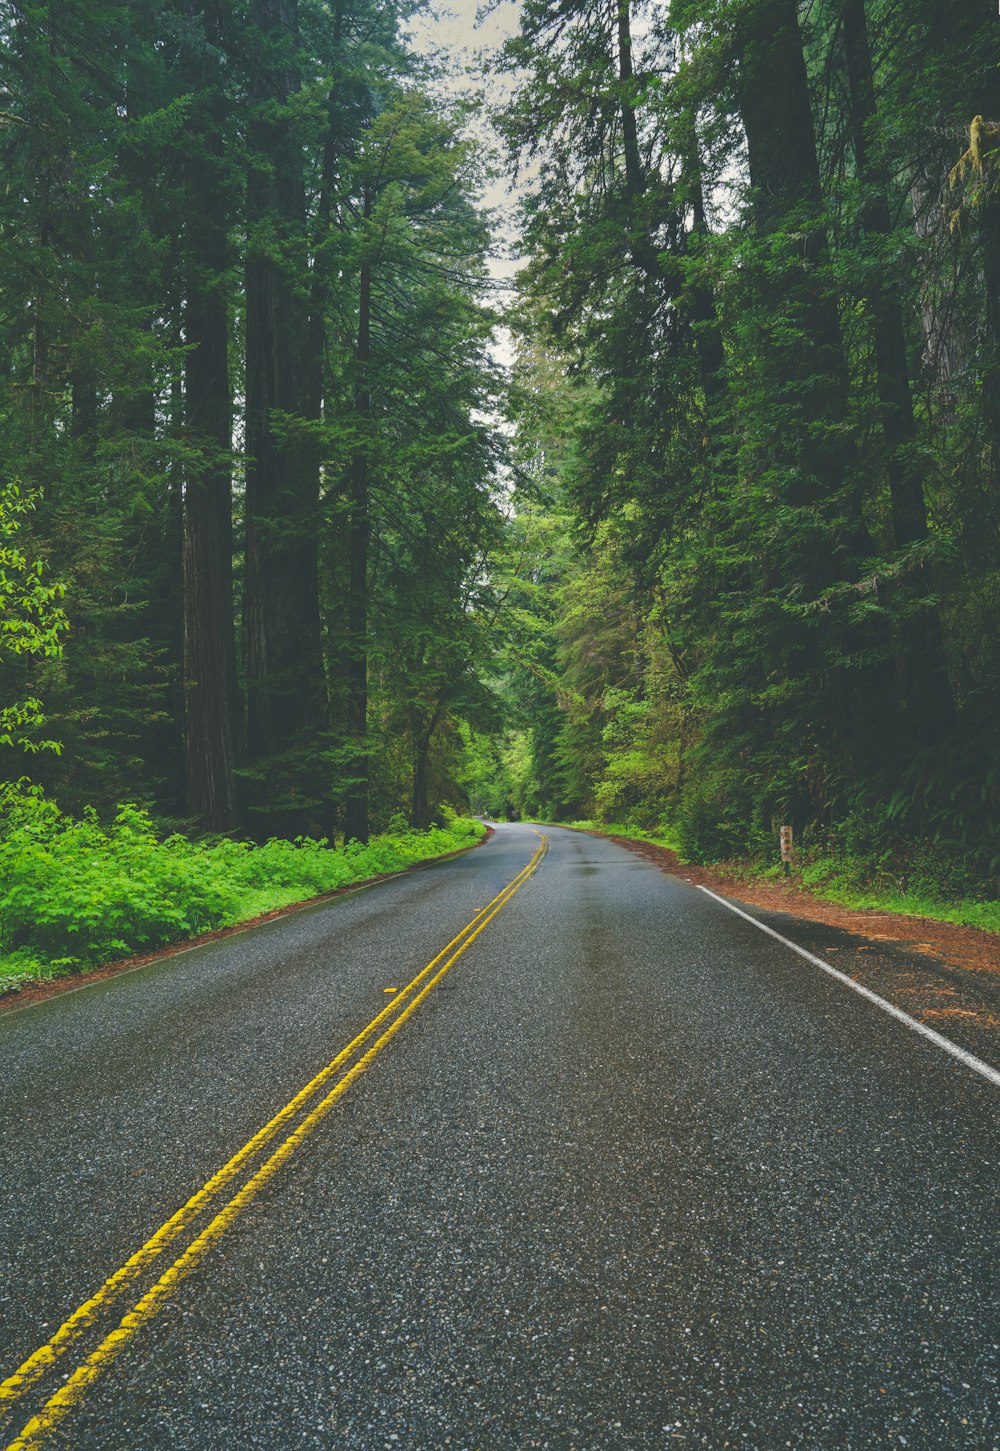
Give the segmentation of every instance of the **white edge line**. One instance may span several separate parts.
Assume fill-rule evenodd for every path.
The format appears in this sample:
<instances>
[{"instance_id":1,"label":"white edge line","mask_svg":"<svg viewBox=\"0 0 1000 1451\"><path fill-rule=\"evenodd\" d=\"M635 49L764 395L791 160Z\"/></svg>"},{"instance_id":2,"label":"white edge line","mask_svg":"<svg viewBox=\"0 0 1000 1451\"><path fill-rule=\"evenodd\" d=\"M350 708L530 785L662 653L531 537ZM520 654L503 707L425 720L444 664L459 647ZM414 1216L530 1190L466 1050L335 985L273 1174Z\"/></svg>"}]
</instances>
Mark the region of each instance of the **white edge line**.
<instances>
[{"instance_id":1,"label":"white edge line","mask_svg":"<svg viewBox=\"0 0 1000 1451\"><path fill-rule=\"evenodd\" d=\"M900 1009L888 1001L815 955L704 886L697 888L734 913L777 940L806 960L869 1001L913 1031L925 1038L994 1085L1000 1088L1000 1072Z\"/></svg>"}]
</instances>

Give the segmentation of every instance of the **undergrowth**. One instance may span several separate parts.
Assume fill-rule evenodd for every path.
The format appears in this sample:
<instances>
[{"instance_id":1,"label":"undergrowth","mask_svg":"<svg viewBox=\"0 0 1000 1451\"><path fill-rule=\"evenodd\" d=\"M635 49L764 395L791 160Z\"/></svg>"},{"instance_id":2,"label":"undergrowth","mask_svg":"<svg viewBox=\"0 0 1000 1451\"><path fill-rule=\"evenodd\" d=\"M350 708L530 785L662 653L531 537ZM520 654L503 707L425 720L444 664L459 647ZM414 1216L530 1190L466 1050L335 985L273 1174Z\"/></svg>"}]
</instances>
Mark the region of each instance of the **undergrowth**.
<instances>
[{"instance_id":1,"label":"undergrowth","mask_svg":"<svg viewBox=\"0 0 1000 1451\"><path fill-rule=\"evenodd\" d=\"M947 895L942 887L919 887L911 884L906 876L895 876L880 870L876 864L843 857L810 854L794 871L794 878L818 897L855 910L879 910L897 914L919 916L1000 933L1000 901L957 894ZM759 875L776 878L780 876L780 867L775 865L756 870Z\"/></svg>"},{"instance_id":2,"label":"undergrowth","mask_svg":"<svg viewBox=\"0 0 1000 1451\"><path fill-rule=\"evenodd\" d=\"M669 825L664 825L655 830L644 830L628 824L607 823L595 820L584 819L558 823L573 829L593 830L605 835L622 837L654 843L680 853L680 840L677 831Z\"/></svg>"},{"instance_id":3,"label":"undergrowth","mask_svg":"<svg viewBox=\"0 0 1000 1451\"><path fill-rule=\"evenodd\" d=\"M482 824L445 810L443 826L423 831L409 830L401 820L365 845L353 842L333 850L325 841L273 839L259 846L226 838L195 840L176 834L160 840L148 815L136 806L122 805L111 824L102 824L93 811L72 819L33 788L10 786L0 789L0 993L31 981L78 972L217 928L234 925L273 910L472 845L486 831Z\"/></svg>"},{"instance_id":4,"label":"undergrowth","mask_svg":"<svg viewBox=\"0 0 1000 1451\"><path fill-rule=\"evenodd\" d=\"M790 880L819 898L855 910L878 910L896 914L917 916L1000 933L1000 902L988 884L976 880L948 850L929 843L898 843L892 848L862 850L829 840L809 843L798 849ZM731 879L783 880L783 871L774 841L773 855L732 856L715 862L700 854L697 860ZM653 843L674 850L681 864L689 864L692 858L684 853L684 831L666 825L659 831L643 831L631 826L583 820L561 824Z\"/></svg>"}]
</instances>

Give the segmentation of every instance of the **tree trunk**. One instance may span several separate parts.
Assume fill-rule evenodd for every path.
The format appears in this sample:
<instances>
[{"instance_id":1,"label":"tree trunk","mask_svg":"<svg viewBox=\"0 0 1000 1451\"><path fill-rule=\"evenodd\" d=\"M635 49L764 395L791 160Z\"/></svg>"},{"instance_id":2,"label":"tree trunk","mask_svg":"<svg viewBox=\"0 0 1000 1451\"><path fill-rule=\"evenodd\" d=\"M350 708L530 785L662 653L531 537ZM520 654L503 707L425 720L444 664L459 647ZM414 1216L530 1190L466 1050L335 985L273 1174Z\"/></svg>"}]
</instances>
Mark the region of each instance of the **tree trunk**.
<instances>
[{"instance_id":1,"label":"tree trunk","mask_svg":"<svg viewBox=\"0 0 1000 1451\"><path fill-rule=\"evenodd\" d=\"M355 408L362 434L361 444L355 451L349 474L349 568L346 665L346 729L352 755L349 767L352 779L345 806L345 840L367 841L369 833L368 787L369 783L369 762L367 736L368 686L368 562L370 529L369 504L370 478L369 441L365 430L370 426L371 402L369 374L371 313L371 264L366 260L361 265L356 363ZM364 204L365 221L371 216L371 196L366 193Z\"/></svg>"},{"instance_id":2,"label":"tree trunk","mask_svg":"<svg viewBox=\"0 0 1000 1451\"><path fill-rule=\"evenodd\" d=\"M336 68L326 105L326 119L318 197L316 207L310 299L309 344L306 372L306 403L308 417L320 420L322 413L327 311L333 274L328 251L335 206L341 151L344 142L342 116L342 77ZM339 68L343 36L343 3L337 3L334 14L333 50Z\"/></svg>"},{"instance_id":3,"label":"tree trunk","mask_svg":"<svg viewBox=\"0 0 1000 1451\"><path fill-rule=\"evenodd\" d=\"M634 264L652 279L667 286L672 294L677 292L677 281L668 276L651 240L650 217L644 215L641 204L648 191L650 181L642 165L634 100L630 92L635 80L632 50L630 0L618 0L616 16L618 82L622 91L620 107L626 195L629 206L629 243ZM725 391L723 345L717 322L714 298L709 288L699 283L692 292L691 318L701 377L706 400L717 399ZM692 124L686 155L681 162L691 194L695 233L704 236L708 231L704 208L696 135Z\"/></svg>"},{"instance_id":4,"label":"tree trunk","mask_svg":"<svg viewBox=\"0 0 1000 1451\"><path fill-rule=\"evenodd\" d=\"M79 362L74 365L71 382L71 435L77 444L81 459L90 465L95 461L97 448L98 398L96 378L91 367Z\"/></svg>"},{"instance_id":5,"label":"tree trunk","mask_svg":"<svg viewBox=\"0 0 1000 1451\"><path fill-rule=\"evenodd\" d=\"M30 409L31 429L31 453L27 481L33 484L39 482L44 471L41 465L41 458L50 442L49 357L49 344L47 279L49 266L50 226L48 211L49 179L46 172L39 180L40 214L37 243L40 260L38 290L31 304L32 322L31 405Z\"/></svg>"},{"instance_id":6,"label":"tree trunk","mask_svg":"<svg viewBox=\"0 0 1000 1451\"><path fill-rule=\"evenodd\" d=\"M639 196L644 192L646 180L641 164L638 142L638 133L634 102L634 97L630 94L634 81L631 34L630 0L618 0L617 11L618 79L622 94L621 102L622 142L625 165L626 188L631 196Z\"/></svg>"},{"instance_id":7,"label":"tree trunk","mask_svg":"<svg viewBox=\"0 0 1000 1451\"><path fill-rule=\"evenodd\" d=\"M915 431L905 337L898 286L891 277L866 289L872 311L877 387L887 451L887 467L896 545L901 546L926 538L927 526L920 469L910 453L902 452L913 442ZM892 230L884 178L872 158L869 131L876 117L876 104L864 0L843 0L844 43L849 95L849 116L858 177L866 191L861 220L866 236L888 236Z\"/></svg>"},{"instance_id":8,"label":"tree trunk","mask_svg":"<svg viewBox=\"0 0 1000 1451\"><path fill-rule=\"evenodd\" d=\"M634 72L632 53L630 0L618 0L616 14L617 60L618 83L621 95L619 110L621 120L627 212L628 243L633 262L650 280L662 286L667 279L656 247L651 240L650 221L643 206L649 179L643 167L639 150L637 121L633 94Z\"/></svg>"},{"instance_id":9,"label":"tree trunk","mask_svg":"<svg viewBox=\"0 0 1000 1451\"><path fill-rule=\"evenodd\" d=\"M428 795L428 770L429 737L423 736L415 743L413 769L411 822L415 829L424 830L429 826L430 814Z\"/></svg>"},{"instance_id":10,"label":"tree trunk","mask_svg":"<svg viewBox=\"0 0 1000 1451\"><path fill-rule=\"evenodd\" d=\"M430 720L421 731L415 732L413 766L411 819L413 827L423 830L430 826L431 814L428 789L429 785L428 764L430 745L444 709L444 700L439 700Z\"/></svg>"},{"instance_id":11,"label":"tree trunk","mask_svg":"<svg viewBox=\"0 0 1000 1451\"><path fill-rule=\"evenodd\" d=\"M711 290L700 282L693 288L691 314L703 391L709 403L717 401L725 394L725 357L714 297ZM689 171L693 217L693 235L700 240L708 237L709 231L705 212L702 183L696 147L687 163Z\"/></svg>"},{"instance_id":12,"label":"tree trunk","mask_svg":"<svg viewBox=\"0 0 1000 1451\"><path fill-rule=\"evenodd\" d=\"M881 276L866 288L872 315L877 390L886 449L886 473L889 486L895 544L899 549L926 539L928 530L921 463L914 446L916 436L902 307L897 283ZM925 570L919 570L907 582L900 631L900 684L907 707L907 721L912 737L925 744L935 739L954 713L946 667L937 607L921 603L933 588ZM843 0L844 45L848 83L849 116L858 176L865 190L861 222L868 237L890 236L892 225L887 198L886 179L872 156L870 130L876 118L876 100L864 0Z\"/></svg>"},{"instance_id":13,"label":"tree trunk","mask_svg":"<svg viewBox=\"0 0 1000 1451\"><path fill-rule=\"evenodd\" d=\"M777 301L785 297L789 284L794 290L787 302L803 329L802 354L811 359L810 373L816 380L803 398L808 414L820 419L843 414L846 398L847 378L835 301L816 270L828 256L827 235L817 219L823 210L814 129L795 0L751 0L744 12L739 72L739 105L747 140L751 184L754 189L754 214L759 234L776 233L796 220L802 224L797 265L784 267L785 276L771 278L770 289ZM820 457L813 458L824 478L840 481L844 458L833 454L826 465ZM830 455L825 447L812 452Z\"/></svg>"},{"instance_id":14,"label":"tree trunk","mask_svg":"<svg viewBox=\"0 0 1000 1451\"><path fill-rule=\"evenodd\" d=\"M229 260L224 145L225 105L217 90L203 110L193 116L199 134L193 138L186 169L185 304L185 430L189 461L185 470L183 525L184 645L187 803L189 810L208 831L228 831L237 824L233 772L236 684L233 615L231 486L232 402L229 372L229 305L226 276Z\"/></svg>"},{"instance_id":15,"label":"tree trunk","mask_svg":"<svg viewBox=\"0 0 1000 1451\"><path fill-rule=\"evenodd\" d=\"M280 781L269 778L254 809L263 829L295 831L316 817L315 797L326 795L325 783L316 783L307 759L298 764L288 754L315 741L325 717L325 685L321 654L318 588L319 447L308 425L316 420L319 393L309 372L310 322L306 290L305 203L302 149L284 109L293 91L298 24L296 0L254 0L252 15L262 34L262 49L270 58L250 79L255 112L250 127L251 151L263 164L251 167L248 179L248 234L246 280L246 555L245 608L249 754L257 765L281 756ZM278 788L286 799L280 811L269 808L266 796Z\"/></svg>"},{"instance_id":16,"label":"tree trunk","mask_svg":"<svg viewBox=\"0 0 1000 1451\"><path fill-rule=\"evenodd\" d=\"M764 465L775 477L783 525L768 550L773 588L784 599L797 591L797 608L784 611L783 667L794 678L807 674L820 701L815 718L824 724L823 749L836 751L841 770L860 750L871 763L887 758L895 696L887 632L877 617L858 624L852 618L850 592L875 549L864 518L859 486L851 481L852 450L846 426L848 376L832 282L815 137L796 0L746 0L738 33L738 100L747 140L755 229L764 258L752 261L754 296L769 324L759 350L757 384L760 407L779 407ZM826 593L835 586L845 603L834 603ZM804 615L801 604L812 610L812 620Z\"/></svg>"}]
</instances>

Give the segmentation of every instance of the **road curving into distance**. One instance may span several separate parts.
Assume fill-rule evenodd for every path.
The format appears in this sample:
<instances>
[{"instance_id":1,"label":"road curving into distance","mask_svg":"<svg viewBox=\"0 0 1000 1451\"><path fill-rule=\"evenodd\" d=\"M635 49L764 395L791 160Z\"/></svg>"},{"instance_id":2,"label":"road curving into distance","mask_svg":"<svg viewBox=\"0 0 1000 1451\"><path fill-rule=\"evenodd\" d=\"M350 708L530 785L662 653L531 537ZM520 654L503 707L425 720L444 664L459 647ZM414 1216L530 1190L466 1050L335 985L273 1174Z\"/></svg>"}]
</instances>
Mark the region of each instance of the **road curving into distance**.
<instances>
[{"instance_id":1,"label":"road curving into distance","mask_svg":"<svg viewBox=\"0 0 1000 1451\"><path fill-rule=\"evenodd\" d=\"M606 840L504 825L486 848L0 1018L0 1235L0 1447L117 1451L373 1448L596 1451L656 1448L1000 1448L1000 1217L997 1067L939 1042L755 921Z\"/></svg>"}]
</instances>

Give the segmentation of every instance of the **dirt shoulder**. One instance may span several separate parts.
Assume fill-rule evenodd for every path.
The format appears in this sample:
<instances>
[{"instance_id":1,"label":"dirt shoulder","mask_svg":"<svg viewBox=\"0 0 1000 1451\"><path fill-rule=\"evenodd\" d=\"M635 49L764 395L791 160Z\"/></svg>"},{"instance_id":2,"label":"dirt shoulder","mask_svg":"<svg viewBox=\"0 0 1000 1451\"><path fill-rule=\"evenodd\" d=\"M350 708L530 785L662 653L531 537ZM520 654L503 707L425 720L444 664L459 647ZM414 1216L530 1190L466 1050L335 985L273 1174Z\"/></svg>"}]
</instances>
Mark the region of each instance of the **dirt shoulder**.
<instances>
[{"instance_id":1,"label":"dirt shoulder","mask_svg":"<svg viewBox=\"0 0 1000 1451\"><path fill-rule=\"evenodd\" d=\"M762 882L725 871L681 864L674 852L662 846L613 835L610 839L656 863L667 872L747 904L833 926L874 939L891 940L907 944L912 950L930 953L969 971L992 974L1000 985L1000 938L979 929L878 910L856 910L822 900L794 882Z\"/></svg>"},{"instance_id":2,"label":"dirt shoulder","mask_svg":"<svg viewBox=\"0 0 1000 1451\"><path fill-rule=\"evenodd\" d=\"M818 898L793 882L764 882L743 877L732 871L684 865L669 848L614 835L607 838L652 862L666 872L755 909L754 914L801 945L985 1060L1000 1064L1000 937L979 929L876 910L853 910Z\"/></svg>"}]
</instances>

